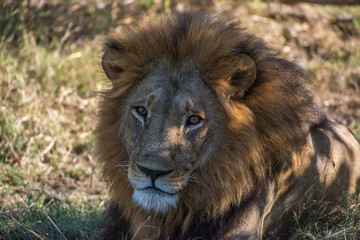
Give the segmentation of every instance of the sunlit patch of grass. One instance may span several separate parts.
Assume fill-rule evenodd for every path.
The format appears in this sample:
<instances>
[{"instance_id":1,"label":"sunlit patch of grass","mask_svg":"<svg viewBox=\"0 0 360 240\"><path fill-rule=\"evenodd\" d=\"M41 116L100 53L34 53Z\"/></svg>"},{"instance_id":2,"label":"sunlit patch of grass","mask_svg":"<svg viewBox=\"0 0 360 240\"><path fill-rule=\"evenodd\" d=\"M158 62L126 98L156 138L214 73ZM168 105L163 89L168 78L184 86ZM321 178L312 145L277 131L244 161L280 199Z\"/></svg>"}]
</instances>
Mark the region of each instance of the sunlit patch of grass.
<instances>
[{"instance_id":1,"label":"sunlit patch of grass","mask_svg":"<svg viewBox=\"0 0 360 240\"><path fill-rule=\"evenodd\" d=\"M49 49L47 45L38 45L32 33L23 32L23 37L20 49L0 47L0 93L1 97L0 114L0 187L0 199L4 199L6 195L16 191L17 186L45 181L56 176L64 176L68 165L79 165L83 170L83 177L92 177L94 164L92 153L94 138L91 133L95 125L96 91L100 89L104 77L100 70L100 59L101 51L96 41L92 42L81 48L75 46L65 51L57 49Z\"/></svg>"},{"instance_id":2,"label":"sunlit patch of grass","mask_svg":"<svg viewBox=\"0 0 360 240\"><path fill-rule=\"evenodd\" d=\"M104 206L103 200L77 202L70 199L47 193L44 187L30 191L22 200L10 205L3 206L0 211L0 238L5 240L24 239L88 239L96 235Z\"/></svg>"}]
</instances>

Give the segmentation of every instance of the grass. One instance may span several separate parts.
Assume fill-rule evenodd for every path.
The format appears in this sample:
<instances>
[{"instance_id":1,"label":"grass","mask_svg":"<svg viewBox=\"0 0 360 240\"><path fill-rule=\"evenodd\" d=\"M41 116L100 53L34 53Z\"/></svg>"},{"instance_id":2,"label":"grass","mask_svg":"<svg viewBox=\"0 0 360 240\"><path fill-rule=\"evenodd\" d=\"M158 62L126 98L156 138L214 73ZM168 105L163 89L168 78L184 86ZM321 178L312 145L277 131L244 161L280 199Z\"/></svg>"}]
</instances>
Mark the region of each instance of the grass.
<instances>
[{"instance_id":1,"label":"grass","mask_svg":"<svg viewBox=\"0 0 360 240\"><path fill-rule=\"evenodd\" d=\"M100 70L100 58L101 54L100 41L94 39L85 43L85 36L80 44L68 37L65 31L52 34L49 17L62 17L50 12L35 11L23 5L26 1L16 1L20 5L0 6L0 28L2 38L0 40L0 205L0 239L87 239L96 232L96 226L100 221L103 201L100 194L103 188L97 181L93 151L94 138L92 132L95 124L96 110L96 91L102 88L104 78ZM78 21L85 20L79 16ZM74 32L74 36L82 37ZM80 24L75 22L73 26Z\"/></svg>"},{"instance_id":2,"label":"grass","mask_svg":"<svg viewBox=\"0 0 360 240\"><path fill-rule=\"evenodd\" d=\"M91 150L94 140L92 132L95 121L95 109L96 101L95 92L101 83L102 76L99 70L99 54L94 46L88 45L81 49L75 48L67 53L56 50L49 50L47 46L37 45L33 35L24 33L22 47L14 52L6 48L0 49L0 69L2 73L1 90L2 102L0 110L1 138L0 159L3 164L0 165L0 182L4 183L5 192L11 193L11 186L17 186L21 183L28 183L41 182L48 176L53 174L58 175L70 171L69 166L74 166L78 169L82 169L83 176L92 174L93 170L87 166L89 162L93 163Z\"/></svg>"},{"instance_id":3,"label":"grass","mask_svg":"<svg viewBox=\"0 0 360 240\"><path fill-rule=\"evenodd\" d=\"M44 6L34 1L16 0L6 0L0 3L0 239L87 239L95 234L104 204L104 185L97 180L96 164L93 158L94 137L92 131L96 123L96 92L106 85L105 77L100 68L102 34L112 31L119 31L119 26L133 22L141 15L155 15L161 11L158 1L147 0L137 1L126 1L120 6L115 1L91 0L80 1L70 0L49 0ZM279 55L297 61L315 75L318 88L316 99L332 117L351 128L358 140L360 140L360 52L357 47L360 43L360 8L311 6L307 4L289 6L271 2L257 1L239 1L221 0L217 10L240 16L250 32L264 38L267 43L275 48ZM293 233L298 238L319 239L331 236L336 239L354 239L359 237L359 199L352 196L345 196L334 208L322 208L313 210L309 216L308 224L299 223ZM353 20L350 25L343 26L339 21L341 15ZM195 6L206 7L203 1ZM166 0L165 9L170 3Z\"/></svg>"},{"instance_id":4,"label":"grass","mask_svg":"<svg viewBox=\"0 0 360 240\"><path fill-rule=\"evenodd\" d=\"M360 187L357 192L351 195L347 193L344 193L340 201L330 204L321 202L314 202L311 207L307 206L307 209L302 209L307 211L305 218L300 220L298 213L293 215L297 226L293 239L360 239L360 198L359 200Z\"/></svg>"},{"instance_id":5,"label":"grass","mask_svg":"<svg viewBox=\"0 0 360 240\"><path fill-rule=\"evenodd\" d=\"M104 209L104 202L100 200L85 203L81 202L75 202L66 198L59 198L58 196L47 193L43 187L38 189L33 190L22 200L13 205L12 208L7 210L1 209L0 216L0 238L5 240L24 239L88 239L95 236L98 230L98 225L101 219L102 212Z\"/></svg>"}]
</instances>

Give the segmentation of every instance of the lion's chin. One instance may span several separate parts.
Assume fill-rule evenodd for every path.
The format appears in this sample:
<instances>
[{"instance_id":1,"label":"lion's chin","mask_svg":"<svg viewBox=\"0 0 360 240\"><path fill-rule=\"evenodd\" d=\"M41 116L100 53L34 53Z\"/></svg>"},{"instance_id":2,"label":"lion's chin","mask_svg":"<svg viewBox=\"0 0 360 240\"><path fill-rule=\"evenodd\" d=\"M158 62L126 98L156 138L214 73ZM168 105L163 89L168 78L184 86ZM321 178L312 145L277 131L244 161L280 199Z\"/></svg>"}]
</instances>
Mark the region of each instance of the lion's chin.
<instances>
[{"instance_id":1,"label":"lion's chin","mask_svg":"<svg viewBox=\"0 0 360 240\"><path fill-rule=\"evenodd\" d=\"M178 194L171 194L160 191L154 188L146 188L148 189L138 190L140 189L135 189L133 195L133 201L144 209L148 211L154 211L159 213L163 213L167 212L170 208L176 208L179 198Z\"/></svg>"}]
</instances>

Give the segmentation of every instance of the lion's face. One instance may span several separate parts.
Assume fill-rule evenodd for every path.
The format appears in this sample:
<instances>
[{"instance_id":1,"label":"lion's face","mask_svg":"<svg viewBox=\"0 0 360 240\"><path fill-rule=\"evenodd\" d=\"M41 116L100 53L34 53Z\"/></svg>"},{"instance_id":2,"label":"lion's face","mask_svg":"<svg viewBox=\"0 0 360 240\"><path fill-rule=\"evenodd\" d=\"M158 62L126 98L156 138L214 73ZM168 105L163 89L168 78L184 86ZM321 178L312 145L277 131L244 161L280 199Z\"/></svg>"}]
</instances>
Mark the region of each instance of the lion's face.
<instances>
[{"instance_id":1,"label":"lion's face","mask_svg":"<svg viewBox=\"0 0 360 240\"><path fill-rule=\"evenodd\" d=\"M145 209L160 212L165 212L171 207L176 207L180 197L190 181L196 181L195 170L203 165L211 154L216 142L219 137L221 117L217 108L218 104L214 95L200 78L196 70L182 72L178 70L174 73L173 68L160 65L155 66L150 74L137 85L131 92L127 100L123 115L122 133L126 140L125 145L130 158L128 170L128 178L133 188L133 201Z\"/></svg>"}]
</instances>

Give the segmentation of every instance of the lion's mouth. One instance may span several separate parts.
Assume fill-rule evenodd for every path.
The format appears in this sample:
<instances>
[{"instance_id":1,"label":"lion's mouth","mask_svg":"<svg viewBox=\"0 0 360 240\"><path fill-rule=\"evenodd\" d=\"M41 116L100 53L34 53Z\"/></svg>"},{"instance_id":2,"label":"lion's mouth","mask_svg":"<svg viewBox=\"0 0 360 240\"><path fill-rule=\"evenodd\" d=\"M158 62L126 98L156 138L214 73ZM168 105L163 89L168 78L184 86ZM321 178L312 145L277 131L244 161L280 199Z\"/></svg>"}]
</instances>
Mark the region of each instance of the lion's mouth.
<instances>
[{"instance_id":1,"label":"lion's mouth","mask_svg":"<svg viewBox=\"0 0 360 240\"><path fill-rule=\"evenodd\" d=\"M136 190L144 191L148 191L152 193L163 194L172 195L176 195L176 193L172 193L161 190L161 189L154 186L148 186L150 187L140 188L142 189L138 189Z\"/></svg>"},{"instance_id":2,"label":"lion's mouth","mask_svg":"<svg viewBox=\"0 0 360 240\"><path fill-rule=\"evenodd\" d=\"M179 194L175 193L167 192L161 189L154 186L148 186L150 187L140 188L135 188L135 190L133 194L133 201L144 209L148 211L152 210L156 212L160 212L163 213L167 212L169 208L176 208L177 204L179 200Z\"/></svg>"}]
</instances>

